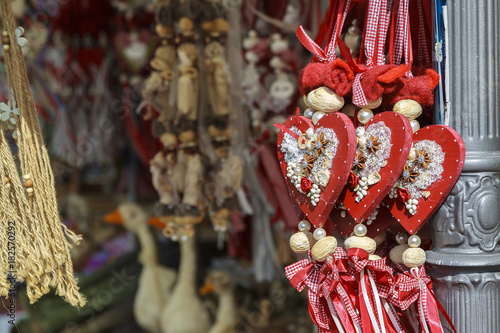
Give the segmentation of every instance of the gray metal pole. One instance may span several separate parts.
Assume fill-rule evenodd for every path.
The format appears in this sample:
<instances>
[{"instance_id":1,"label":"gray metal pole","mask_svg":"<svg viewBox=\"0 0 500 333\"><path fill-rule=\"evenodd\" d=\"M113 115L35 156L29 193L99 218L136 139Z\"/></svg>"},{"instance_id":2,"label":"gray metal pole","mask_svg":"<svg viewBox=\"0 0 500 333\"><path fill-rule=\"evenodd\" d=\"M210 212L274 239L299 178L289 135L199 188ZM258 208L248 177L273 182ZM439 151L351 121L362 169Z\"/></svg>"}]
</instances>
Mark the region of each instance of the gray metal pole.
<instances>
[{"instance_id":1,"label":"gray metal pole","mask_svg":"<svg viewBox=\"0 0 500 333\"><path fill-rule=\"evenodd\" d=\"M460 133L465 143L467 151L463 173L450 195L432 221L434 248L426 255L430 264L437 296L452 319L459 333L500 333L500 211L500 24L500 2L495 0L448 0L447 68L446 73L449 79L450 125Z\"/></svg>"}]
</instances>

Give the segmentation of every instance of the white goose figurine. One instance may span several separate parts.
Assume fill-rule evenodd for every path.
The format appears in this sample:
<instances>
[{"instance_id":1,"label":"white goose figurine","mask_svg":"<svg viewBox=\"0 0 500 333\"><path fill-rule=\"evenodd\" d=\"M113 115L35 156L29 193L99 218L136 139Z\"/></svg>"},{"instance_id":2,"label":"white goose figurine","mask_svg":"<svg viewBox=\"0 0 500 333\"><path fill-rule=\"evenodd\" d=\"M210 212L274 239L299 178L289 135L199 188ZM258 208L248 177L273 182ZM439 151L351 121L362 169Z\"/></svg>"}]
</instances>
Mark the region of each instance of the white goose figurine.
<instances>
[{"instance_id":1,"label":"white goose figurine","mask_svg":"<svg viewBox=\"0 0 500 333\"><path fill-rule=\"evenodd\" d=\"M159 264L154 239L149 229L147 216L143 209L138 205L134 203L124 203L119 206L117 210L104 216L104 222L122 225L127 229L137 235L141 246L141 251L139 255L139 261L143 266L139 281L138 289L136 293L134 304L134 316L139 326L148 332L161 333L161 326L160 321L161 315L161 311L165 306L170 297L170 291L175 281L176 273L172 270L165 267Z\"/></svg>"},{"instance_id":2,"label":"white goose figurine","mask_svg":"<svg viewBox=\"0 0 500 333\"><path fill-rule=\"evenodd\" d=\"M237 308L234 297L234 282L230 275L223 271L212 271L207 276L205 285L199 290L202 295L213 291L217 295L219 300L215 322L207 333L235 333L237 325Z\"/></svg>"},{"instance_id":3,"label":"white goose figurine","mask_svg":"<svg viewBox=\"0 0 500 333\"><path fill-rule=\"evenodd\" d=\"M196 264L195 242L192 236L180 242L180 246L181 256L177 282L173 290L168 303L162 312L161 317L161 325L163 333L207 333L210 328L210 321L208 311L204 306L197 293L196 284Z\"/></svg>"}]
</instances>

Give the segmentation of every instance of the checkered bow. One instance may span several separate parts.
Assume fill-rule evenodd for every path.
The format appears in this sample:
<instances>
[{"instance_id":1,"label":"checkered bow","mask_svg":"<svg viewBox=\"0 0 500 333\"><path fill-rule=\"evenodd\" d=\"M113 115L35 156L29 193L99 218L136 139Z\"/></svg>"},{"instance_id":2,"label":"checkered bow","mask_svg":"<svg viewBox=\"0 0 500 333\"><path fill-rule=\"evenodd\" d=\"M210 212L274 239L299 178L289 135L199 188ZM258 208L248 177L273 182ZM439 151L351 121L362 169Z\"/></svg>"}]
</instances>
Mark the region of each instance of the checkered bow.
<instances>
[{"instance_id":1,"label":"checkered bow","mask_svg":"<svg viewBox=\"0 0 500 333\"><path fill-rule=\"evenodd\" d=\"M393 270L386 263L386 257L378 260L369 260L367 252L361 249L349 249L348 254L349 259L354 265L355 271L360 272L365 268L369 269L372 271L379 296L383 298L387 298L391 294L394 292L395 284L394 285Z\"/></svg>"},{"instance_id":2,"label":"checkered bow","mask_svg":"<svg viewBox=\"0 0 500 333\"><path fill-rule=\"evenodd\" d=\"M397 305L401 310L405 310L413 303L422 297L425 305L429 286L432 286L432 280L426 273L424 266L421 266L420 268L400 273L397 278L395 294L397 295Z\"/></svg>"},{"instance_id":3,"label":"checkered bow","mask_svg":"<svg viewBox=\"0 0 500 333\"><path fill-rule=\"evenodd\" d=\"M308 288L308 301L312 319L320 329L320 333L324 331L321 328L328 330L329 329L327 313L325 309L321 303L318 290L321 271L323 263L318 263L313 260L309 250L308 258L299 261L285 268L285 273L290 282L295 289L300 292L307 286Z\"/></svg>"}]
</instances>

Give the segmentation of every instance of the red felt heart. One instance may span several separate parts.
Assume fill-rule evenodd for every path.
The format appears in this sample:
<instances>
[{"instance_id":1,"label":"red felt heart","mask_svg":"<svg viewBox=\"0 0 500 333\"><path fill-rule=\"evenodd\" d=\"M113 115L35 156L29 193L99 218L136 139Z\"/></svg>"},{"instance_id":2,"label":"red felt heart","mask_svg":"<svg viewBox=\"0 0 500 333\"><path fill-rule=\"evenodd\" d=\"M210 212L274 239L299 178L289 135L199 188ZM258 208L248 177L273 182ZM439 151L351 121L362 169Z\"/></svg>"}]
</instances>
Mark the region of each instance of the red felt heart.
<instances>
[{"instance_id":1,"label":"red felt heart","mask_svg":"<svg viewBox=\"0 0 500 333\"><path fill-rule=\"evenodd\" d=\"M366 124L364 135L359 136L356 156L349 182L339 198L355 222L361 223L367 219L386 196L398 178L404 166L412 144L412 133L411 126L406 117L391 111L377 114ZM372 179L378 175L380 180L375 183L371 183ZM360 146L359 140L366 140L365 147ZM340 228L350 233L355 225L350 228ZM366 190L366 194L361 198L356 197ZM354 186L357 181L358 185Z\"/></svg>"},{"instance_id":2,"label":"red felt heart","mask_svg":"<svg viewBox=\"0 0 500 333\"><path fill-rule=\"evenodd\" d=\"M323 226L332 208L342 189L345 185L351 169L351 162L354 157L356 146L356 137L353 125L347 116L341 113L331 113L322 117L315 126L311 122L308 118L300 116L292 116L285 121L277 138L278 153L281 169L291 193L309 220L316 227ZM314 206L313 197L306 196L313 193L309 188L316 185L319 192L318 202ZM312 166L308 175L306 169L308 169L306 158L310 161L313 156L317 157ZM323 151L319 148L321 139L330 141L324 146ZM315 144L312 150L305 148L308 140ZM310 128L313 134L309 140L305 132ZM293 137L288 133L294 128L301 137L294 133ZM318 137L323 132L323 138ZM299 148L299 143L304 149Z\"/></svg>"},{"instance_id":3,"label":"red felt heart","mask_svg":"<svg viewBox=\"0 0 500 333\"><path fill-rule=\"evenodd\" d=\"M416 233L422 226L435 212L446 198L456 182L462 170L465 157L465 148L462 139L452 128L442 125L431 125L417 131L413 137L413 148L416 153L414 159L411 152L404 170L395 185L402 187L390 191L389 195L384 201L392 214L405 229L411 234ZM414 215L406 206L404 202L410 198L415 201L416 207Z\"/></svg>"}]
</instances>

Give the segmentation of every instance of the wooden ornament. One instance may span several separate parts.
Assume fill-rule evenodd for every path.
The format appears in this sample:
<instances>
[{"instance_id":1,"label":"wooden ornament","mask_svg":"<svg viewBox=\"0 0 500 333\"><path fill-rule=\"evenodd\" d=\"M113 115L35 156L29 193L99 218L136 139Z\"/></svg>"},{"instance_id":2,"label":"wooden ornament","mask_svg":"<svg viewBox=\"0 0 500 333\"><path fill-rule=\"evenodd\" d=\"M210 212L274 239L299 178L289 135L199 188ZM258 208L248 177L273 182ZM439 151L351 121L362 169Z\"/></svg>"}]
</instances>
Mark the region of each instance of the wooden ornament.
<instances>
[{"instance_id":1,"label":"wooden ornament","mask_svg":"<svg viewBox=\"0 0 500 333\"><path fill-rule=\"evenodd\" d=\"M357 157L357 164L352 168L358 175L351 175L357 179L346 186L339 199L347 209L348 213L352 216L355 222L364 222L381 202L391 189L398 178L404 166L411 147L412 139L411 127L407 119L403 116L393 112L384 112L376 115L366 124L363 138L375 147L374 141L379 142L379 147L380 151L367 149L361 150L358 146ZM390 131L390 138L384 139L378 136L368 135L372 126L377 126L385 132ZM387 154L386 160L374 158L382 154ZM359 199L359 191L362 191L363 199ZM376 170L366 175L366 170ZM365 159L363 165L361 165L361 158ZM368 142L364 144L368 148Z\"/></svg>"},{"instance_id":2,"label":"wooden ornament","mask_svg":"<svg viewBox=\"0 0 500 333\"><path fill-rule=\"evenodd\" d=\"M396 221L393 217L390 211L381 203L378 208L375 208L378 212L374 220L367 219L366 226L368 230L367 235L372 238L376 238L380 234L386 230L392 223ZM331 212L329 218L332 222L336 230L344 237L346 237L350 235L357 224L352 217L348 214L346 210L335 208Z\"/></svg>"},{"instance_id":3,"label":"wooden ornament","mask_svg":"<svg viewBox=\"0 0 500 333\"><path fill-rule=\"evenodd\" d=\"M338 145L330 167L326 170L329 174L328 182L323 186L319 186L317 190L318 199L316 206L308 195L300 191L297 187L287 175L288 171L288 165L285 159L285 154L281 149L285 134L284 130L280 131L277 139L278 151L281 169L291 193L308 219L316 227L323 226L334 204L347 180L352 165L348 162L354 158L356 143L354 128L351 122L347 116L341 113L325 114L314 127L309 118L293 116L289 118L283 123L283 127L289 129L297 126L301 133L305 133L308 130L313 133L320 129L325 129L332 130L335 134L338 141ZM307 153L310 158L311 163L314 155Z\"/></svg>"},{"instance_id":4,"label":"wooden ornament","mask_svg":"<svg viewBox=\"0 0 500 333\"><path fill-rule=\"evenodd\" d=\"M436 166L436 170L442 170L441 175L425 189L420 189L420 191L424 191L421 198L413 198L416 209L414 215L407 209L403 200L399 194L392 198L389 196L384 199L388 209L401 225L411 234L415 234L437 210L445 199L458 179L463 167L465 156L465 146L460 136L452 128L442 125L432 125L423 128L416 132L413 137L413 147L418 151L419 144L430 146L442 151L441 156L444 160ZM424 177L414 170L409 169L407 174L414 174L414 182L420 182L419 177ZM421 158L422 162L431 163L426 157ZM436 176L436 171L431 173Z\"/></svg>"}]
</instances>

